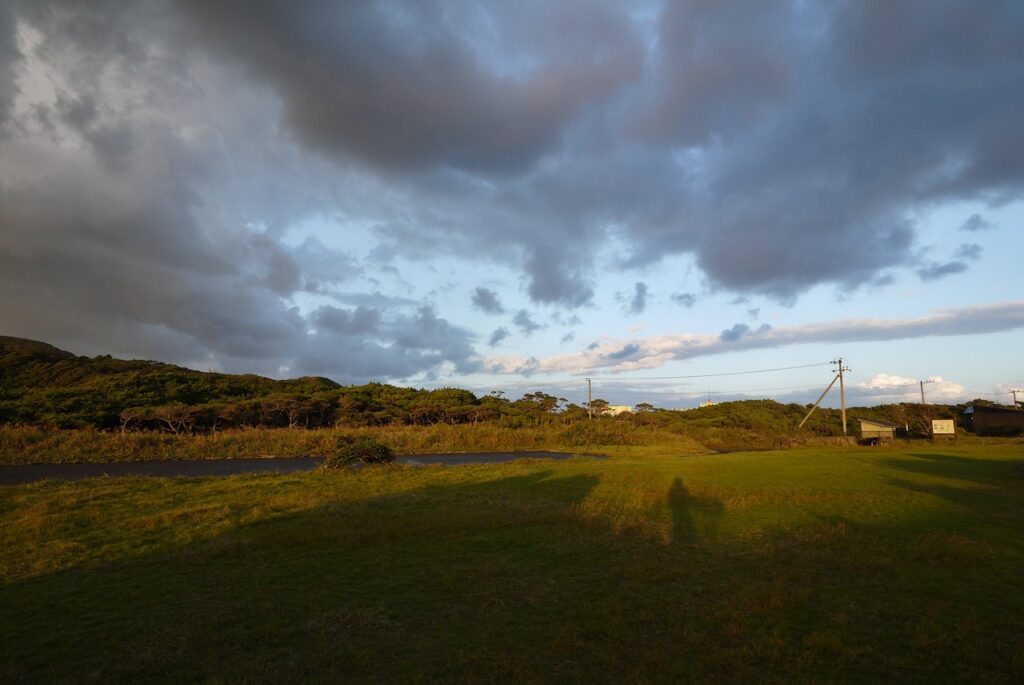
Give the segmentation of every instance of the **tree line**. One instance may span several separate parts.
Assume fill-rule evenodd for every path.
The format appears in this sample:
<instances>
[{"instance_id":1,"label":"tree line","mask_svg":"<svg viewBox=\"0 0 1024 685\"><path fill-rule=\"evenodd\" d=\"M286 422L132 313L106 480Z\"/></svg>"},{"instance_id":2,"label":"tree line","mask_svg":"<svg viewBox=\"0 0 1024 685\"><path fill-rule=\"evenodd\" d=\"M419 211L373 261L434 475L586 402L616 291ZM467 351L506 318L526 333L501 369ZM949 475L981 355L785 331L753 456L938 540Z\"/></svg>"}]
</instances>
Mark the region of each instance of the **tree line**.
<instances>
[{"instance_id":1,"label":"tree line","mask_svg":"<svg viewBox=\"0 0 1024 685\"><path fill-rule=\"evenodd\" d=\"M154 431L189 434L248 428L312 429L330 427L366 427L396 425L471 424L495 422L508 427L538 426L547 423L571 423L589 418L587 408L538 390L512 400L499 391L480 396L461 388L419 389L376 383L346 387L321 377L276 380L258 376L202 372L159 362L76 356L41 342L0 337L0 424L129 431ZM616 419L685 432L734 431L764 434L792 434L806 410L805 405L780 403L769 400L748 400L683 412L656 409L648 403L637 404L637 413ZM957 418L964 405L922 405L903 404L851 409L850 418L881 418L922 431L930 418ZM836 435L839 431L838 411L825 409L814 415L805 430L813 435ZM602 420L607 401L595 399L592 406L594 416Z\"/></svg>"}]
</instances>

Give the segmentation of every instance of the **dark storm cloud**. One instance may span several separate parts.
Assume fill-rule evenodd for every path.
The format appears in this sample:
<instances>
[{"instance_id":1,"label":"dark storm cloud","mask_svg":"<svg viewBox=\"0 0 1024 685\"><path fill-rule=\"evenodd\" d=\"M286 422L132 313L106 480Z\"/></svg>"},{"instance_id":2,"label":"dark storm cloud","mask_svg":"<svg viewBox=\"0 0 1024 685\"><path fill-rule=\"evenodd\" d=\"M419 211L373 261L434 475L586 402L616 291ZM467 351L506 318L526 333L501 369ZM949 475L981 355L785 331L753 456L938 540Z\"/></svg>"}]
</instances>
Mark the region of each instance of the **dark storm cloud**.
<instances>
[{"instance_id":1,"label":"dark storm cloud","mask_svg":"<svg viewBox=\"0 0 1024 685\"><path fill-rule=\"evenodd\" d=\"M363 275L364 270L355 257L348 253L328 247L321 241L314 238L307 238L299 246L288 250L289 255L304 278L315 283L319 286L325 284L346 282Z\"/></svg>"},{"instance_id":2,"label":"dark storm cloud","mask_svg":"<svg viewBox=\"0 0 1024 685\"><path fill-rule=\"evenodd\" d=\"M5 125L7 121L10 109L17 93L16 78L16 66L20 56L17 46L16 35L16 22L13 12L5 5L0 5L0 135L3 135Z\"/></svg>"},{"instance_id":3,"label":"dark storm cloud","mask_svg":"<svg viewBox=\"0 0 1024 685\"><path fill-rule=\"evenodd\" d=\"M293 373L325 375L347 382L362 382L384 378L406 378L435 369L449 362L457 373L468 373L478 370L479 362L472 348L472 334L440 317L431 306L421 306L413 314L397 314L384 321L375 313L362 314L367 320L362 333L358 334L350 327L338 331L327 327L308 337L291 366ZM360 315L358 310L342 317L344 324L353 324Z\"/></svg>"},{"instance_id":4,"label":"dark storm cloud","mask_svg":"<svg viewBox=\"0 0 1024 685\"><path fill-rule=\"evenodd\" d=\"M522 56L528 60L540 59L542 64L510 74L500 67L491 67L463 32L468 8L459 5L310 2L298 9L291 3L208 2L201 0L180 0L176 4L185 11L207 46L218 55L227 55L276 88L285 103L285 118L292 132L305 144L319 151L358 156L372 163L392 167L420 167L446 165L475 170L502 170L522 168L557 142L560 132L580 107L617 89L640 68L641 48L615 25L627 25L611 10L595 4L589 26L599 26L613 44L571 39L576 30L567 21L564 27L570 34L559 53L543 54L541 45L533 44L534 53Z\"/></svg>"},{"instance_id":5,"label":"dark storm cloud","mask_svg":"<svg viewBox=\"0 0 1024 685\"><path fill-rule=\"evenodd\" d=\"M352 310L347 310L331 306L324 306L313 312L311 319L318 328L332 332L347 335L365 335L377 332L380 326L382 318L380 310L359 306Z\"/></svg>"},{"instance_id":6,"label":"dark storm cloud","mask_svg":"<svg viewBox=\"0 0 1024 685\"><path fill-rule=\"evenodd\" d=\"M161 56L174 55L162 32L174 24L141 21L160 6L40 3L14 5L39 36L30 80L52 79L56 97L14 113L17 135L0 139L0 315L6 333L48 340L78 352L144 357L272 375L315 372L345 380L413 376L448 365L460 373L477 368L471 334L415 300L364 292L338 292L322 287L357 278L363 271L355 258L310 239L293 248L279 241L282 215L292 220L321 213L337 178L292 156L288 148L267 139L263 147L252 145L274 120L264 101L243 94L241 103L204 96L225 87L217 73L193 84L184 65L163 62ZM354 309L323 306L304 317L291 299L304 288ZM161 49L138 49L150 40Z\"/></svg>"},{"instance_id":7,"label":"dark storm cloud","mask_svg":"<svg viewBox=\"0 0 1024 685\"><path fill-rule=\"evenodd\" d=\"M999 2L968 10L956 3L841 4L666 2L657 16L655 37L643 70L637 58L639 25L604 5L563 10L473 8L442 3L428 11L374 4L343 7L317 4L300 13L271 2L236 14L230 4L184 2L185 14L211 51L243 64L254 77L272 85L284 100L285 121L297 139L313 149L434 174L453 166L474 174L501 171L507 182L490 200L502 217L484 229L455 210L436 228L430 221L409 227L432 252L456 235L492 237L484 242L497 260L519 253L532 300L576 308L592 301L594 255L606 240L603 225L616 224L627 245L623 268L637 267L673 254L693 253L713 287L765 294L786 302L820 282L848 290L875 282L886 268L913 266L917 227L906 218L917 203L978 197L1001 201L1019 194L1024 178L1024 144L1014 130L1024 111L1020 5ZM472 37L481 22L507 27L490 34L491 50ZM449 178L440 187L454 205L469 201ZM552 39L550 26L567 15L573 28ZM528 176L508 173L527 169L546 154L551 161Z\"/></svg>"},{"instance_id":8,"label":"dark storm cloud","mask_svg":"<svg viewBox=\"0 0 1024 685\"><path fill-rule=\"evenodd\" d=\"M994 224L987 220L979 214L975 213L970 216L958 229L962 231L971 232L989 230L995 227Z\"/></svg>"},{"instance_id":9,"label":"dark storm cloud","mask_svg":"<svg viewBox=\"0 0 1024 685\"><path fill-rule=\"evenodd\" d=\"M398 319L391 327L389 338L398 349L423 357L420 362L411 372L415 373L427 368L432 368L444 362L451 362L459 373L467 373L477 370L479 365L472 347L472 333L437 316L437 311L431 306L425 305L418 308L415 315Z\"/></svg>"},{"instance_id":10,"label":"dark storm cloud","mask_svg":"<svg viewBox=\"0 0 1024 685\"><path fill-rule=\"evenodd\" d=\"M787 3L739 2L727 0L720 2L667 2L663 7L658 26L658 50L654 76L657 87L652 95L653 101L639 121L646 134L658 140L669 138L687 145L704 143L711 134L729 136L753 123L763 108L780 101L788 95L792 78L791 53L786 49L794 17Z\"/></svg>"},{"instance_id":11,"label":"dark storm cloud","mask_svg":"<svg viewBox=\"0 0 1024 685\"><path fill-rule=\"evenodd\" d=\"M399 288L398 260L446 258L515 269L533 302L569 310L593 304L599 267L629 271L683 254L699 267L706 287L791 301L813 285L832 284L843 292L893 283L893 271L912 269L925 281L964 270L977 251L958 252L949 262L921 263L919 211L964 199L994 206L1019 198L1024 187L1024 40L1024 5L1018 2L669 2L642 8L605 2L479 4L442 0L426 3L60 2L0 3L0 318L11 331L82 348L191 361L212 356L251 370L310 369L343 376L428 374L443 366L474 369L473 336ZM336 222L337 240L284 242L290 230L306 221ZM348 334L360 306L380 313L364 336ZM362 231L369 264L347 248ZM527 333L539 326L524 309L517 327ZM989 223L975 214L963 229L980 232ZM695 295L677 292L672 301L693 307ZM308 314L328 305L347 314Z\"/></svg>"},{"instance_id":12,"label":"dark storm cloud","mask_svg":"<svg viewBox=\"0 0 1024 685\"><path fill-rule=\"evenodd\" d=\"M666 251L693 251L713 285L786 299L817 283L832 282L844 288L868 282L883 268L911 263L916 229L904 216L919 202L979 197L1002 201L1020 194L1024 172L1021 138L1011 133L1024 111L1024 74L1019 33L1024 25L1020 3L990 3L976 11L959 3L903 3L890 13L890 3L853 3L839 5L835 15L815 4L747 3L747 9L768 17L744 24L727 18L744 3L679 4L662 16L662 32L673 30L676 16L698 11L697 23L725 16L742 40L696 41L698 47L666 48L662 57L676 67L679 81L688 84L695 59L718 69L711 94L678 106L713 108L732 99L742 104L724 108L722 116L701 117L653 130L660 141L694 140L717 136L724 144L709 148L702 161L708 171L708 192L683 198L690 220L680 218L678 231L638 232L637 253L652 259ZM757 40L743 40L742 27L765 24L777 28ZM654 116L673 111L671 102L655 107ZM956 36L952 50L945 50L946 36ZM766 87L750 87L763 77Z\"/></svg>"},{"instance_id":13,"label":"dark storm cloud","mask_svg":"<svg viewBox=\"0 0 1024 685\"><path fill-rule=\"evenodd\" d=\"M476 287L471 298L473 306L482 311L489 314L503 314L505 310L500 301L496 292L484 287Z\"/></svg>"},{"instance_id":14,"label":"dark storm cloud","mask_svg":"<svg viewBox=\"0 0 1024 685\"><path fill-rule=\"evenodd\" d=\"M532 250L524 265L529 277L528 293L535 302L547 304L560 304L570 307L578 307L590 302L593 296L593 289L584 272L584 266L578 261L570 260L564 250L557 248L548 249L538 248Z\"/></svg>"}]
</instances>

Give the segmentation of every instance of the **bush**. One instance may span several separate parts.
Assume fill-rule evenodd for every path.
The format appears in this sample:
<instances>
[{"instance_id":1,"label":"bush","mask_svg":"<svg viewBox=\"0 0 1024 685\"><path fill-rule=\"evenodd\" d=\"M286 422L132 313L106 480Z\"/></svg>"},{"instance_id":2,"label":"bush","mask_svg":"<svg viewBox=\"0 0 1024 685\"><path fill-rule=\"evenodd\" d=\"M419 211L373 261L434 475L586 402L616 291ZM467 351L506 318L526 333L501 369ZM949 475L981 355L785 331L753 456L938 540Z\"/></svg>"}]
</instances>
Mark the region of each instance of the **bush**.
<instances>
[{"instance_id":1,"label":"bush","mask_svg":"<svg viewBox=\"0 0 1024 685\"><path fill-rule=\"evenodd\" d=\"M391 448L373 439L366 438L339 448L336 452L326 456L324 463L325 468L339 468L351 466L357 464L379 464L390 463L395 459Z\"/></svg>"}]
</instances>

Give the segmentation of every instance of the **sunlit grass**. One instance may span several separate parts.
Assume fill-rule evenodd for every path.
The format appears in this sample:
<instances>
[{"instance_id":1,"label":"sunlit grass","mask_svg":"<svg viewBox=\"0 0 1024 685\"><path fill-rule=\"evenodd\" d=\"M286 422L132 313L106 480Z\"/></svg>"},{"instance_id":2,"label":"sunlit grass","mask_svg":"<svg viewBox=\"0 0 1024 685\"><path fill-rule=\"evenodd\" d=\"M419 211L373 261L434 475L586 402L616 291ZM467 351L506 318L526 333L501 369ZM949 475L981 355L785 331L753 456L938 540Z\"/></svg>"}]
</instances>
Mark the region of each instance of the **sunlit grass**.
<instances>
[{"instance_id":1,"label":"sunlit grass","mask_svg":"<svg viewBox=\"0 0 1024 685\"><path fill-rule=\"evenodd\" d=\"M559 450L582 452L644 448L660 453L700 453L709 451L692 438L655 427L608 420L582 431L579 425L550 422L536 426L509 428L492 423L418 426L395 425L370 428L289 429L251 429L226 431L210 434L175 434L155 432L134 432L122 433L87 429L65 430L32 427L0 426L0 464L99 462L103 463L171 459L189 460L242 458L324 456L355 440L373 439L386 445L399 454L415 454L449 452Z\"/></svg>"},{"instance_id":2,"label":"sunlit grass","mask_svg":"<svg viewBox=\"0 0 1024 685\"><path fill-rule=\"evenodd\" d=\"M174 480L128 478L0 488L0 645L0 681L121 681L512 681L841 680L1015 682L1024 675L1024 479L1022 446L937 446L905 449L844 449L678 456L662 447L617 447L609 460L530 461L490 466L371 468L353 472Z\"/></svg>"}]
</instances>

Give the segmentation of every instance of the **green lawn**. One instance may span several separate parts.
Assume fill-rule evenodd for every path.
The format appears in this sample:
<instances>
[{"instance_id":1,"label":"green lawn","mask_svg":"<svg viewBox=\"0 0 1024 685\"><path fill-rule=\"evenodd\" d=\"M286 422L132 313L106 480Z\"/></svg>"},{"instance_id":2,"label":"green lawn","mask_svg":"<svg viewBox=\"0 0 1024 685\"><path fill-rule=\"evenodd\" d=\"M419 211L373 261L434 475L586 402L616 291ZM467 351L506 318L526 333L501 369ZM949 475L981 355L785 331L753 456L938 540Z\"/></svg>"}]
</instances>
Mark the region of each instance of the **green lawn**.
<instances>
[{"instance_id":1,"label":"green lawn","mask_svg":"<svg viewBox=\"0 0 1024 685\"><path fill-rule=\"evenodd\" d=\"M454 468L384 467L352 472L181 480L113 479L0 488L0 682L174 682L505 681L526 682L813 681L1022 682L1024 665L1024 444L805 450L680 457L663 454Z\"/></svg>"}]
</instances>

